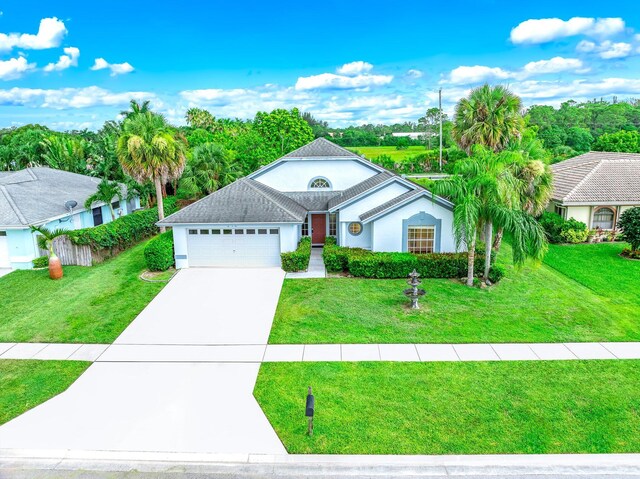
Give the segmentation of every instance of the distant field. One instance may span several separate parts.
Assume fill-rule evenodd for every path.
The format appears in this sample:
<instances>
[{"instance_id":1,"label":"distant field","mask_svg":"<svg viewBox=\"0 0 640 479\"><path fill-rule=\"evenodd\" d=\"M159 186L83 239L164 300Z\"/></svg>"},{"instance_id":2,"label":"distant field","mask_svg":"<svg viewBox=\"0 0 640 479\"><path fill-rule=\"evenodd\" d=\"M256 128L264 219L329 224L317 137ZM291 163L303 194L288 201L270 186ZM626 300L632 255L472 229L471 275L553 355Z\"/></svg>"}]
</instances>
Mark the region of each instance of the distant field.
<instances>
[{"instance_id":1,"label":"distant field","mask_svg":"<svg viewBox=\"0 0 640 479\"><path fill-rule=\"evenodd\" d=\"M381 155L389 155L394 161L399 162L403 161L404 159L427 151L424 146L411 146L406 149L399 150L394 146L372 146L370 147L350 147L349 150L356 152L360 154L364 154L366 158L372 160Z\"/></svg>"}]
</instances>

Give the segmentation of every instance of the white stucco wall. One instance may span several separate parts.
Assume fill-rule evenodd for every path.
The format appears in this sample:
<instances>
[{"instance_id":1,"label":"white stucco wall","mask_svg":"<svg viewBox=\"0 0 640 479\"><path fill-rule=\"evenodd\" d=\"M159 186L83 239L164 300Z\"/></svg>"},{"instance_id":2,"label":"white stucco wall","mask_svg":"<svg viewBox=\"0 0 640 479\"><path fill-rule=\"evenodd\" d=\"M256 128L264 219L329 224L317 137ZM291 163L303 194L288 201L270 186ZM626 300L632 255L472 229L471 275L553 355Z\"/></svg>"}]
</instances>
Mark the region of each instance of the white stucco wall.
<instances>
[{"instance_id":1,"label":"white stucco wall","mask_svg":"<svg viewBox=\"0 0 640 479\"><path fill-rule=\"evenodd\" d=\"M592 206L568 206L567 208L566 219L570 219L573 218L578 221L582 222L586 224L588 228L591 228L592 210Z\"/></svg>"},{"instance_id":2,"label":"white stucco wall","mask_svg":"<svg viewBox=\"0 0 640 479\"><path fill-rule=\"evenodd\" d=\"M456 252L456 246L453 231L453 212L450 210L426 198L421 198L398 209L382 217L377 220L373 221L372 248L375 251L403 252L403 220L407 219L420 212L424 212L442 221L441 226L441 247L440 252Z\"/></svg>"},{"instance_id":3,"label":"white stucco wall","mask_svg":"<svg viewBox=\"0 0 640 479\"><path fill-rule=\"evenodd\" d=\"M340 246L370 249L372 248L372 224L363 224L362 232L358 235L353 235L349 232L347 227L350 222L340 222Z\"/></svg>"},{"instance_id":4,"label":"white stucco wall","mask_svg":"<svg viewBox=\"0 0 640 479\"><path fill-rule=\"evenodd\" d=\"M355 160L305 160L285 161L263 173L258 172L253 179L280 191L308 191L309 184L312 179L318 177L323 177L329 179L333 190L344 190L377 174L376 171Z\"/></svg>"},{"instance_id":5,"label":"white stucco wall","mask_svg":"<svg viewBox=\"0 0 640 479\"><path fill-rule=\"evenodd\" d=\"M368 211L388 201L401 195L410 189L398 182L393 182L369 195L365 195L356 202L340 209L340 220L346 222L359 221L359 215Z\"/></svg>"},{"instance_id":6,"label":"white stucco wall","mask_svg":"<svg viewBox=\"0 0 640 479\"><path fill-rule=\"evenodd\" d=\"M224 229L247 228L279 228L280 232L280 248L281 252L288 252L296 249L300 238L300 225L294 224L265 224L256 223L252 224L203 224L179 226L173 227L174 247L174 251L176 259L176 268L189 268L187 241L187 230L195 228L215 228Z\"/></svg>"}]
</instances>

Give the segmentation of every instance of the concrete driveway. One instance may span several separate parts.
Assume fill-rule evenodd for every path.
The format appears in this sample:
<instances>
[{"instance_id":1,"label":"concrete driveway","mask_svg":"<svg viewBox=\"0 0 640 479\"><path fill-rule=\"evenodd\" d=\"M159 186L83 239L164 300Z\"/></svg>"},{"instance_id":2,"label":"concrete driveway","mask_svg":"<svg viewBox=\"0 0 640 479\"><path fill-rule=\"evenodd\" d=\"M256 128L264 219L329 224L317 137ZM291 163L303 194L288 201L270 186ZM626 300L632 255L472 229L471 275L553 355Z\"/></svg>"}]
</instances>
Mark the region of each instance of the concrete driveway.
<instances>
[{"instance_id":1,"label":"concrete driveway","mask_svg":"<svg viewBox=\"0 0 640 479\"><path fill-rule=\"evenodd\" d=\"M105 361L93 364L67 391L0 427L0 449L111 451L239 454L253 453L282 454L286 451L252 395L262 354L256 354L256 362L237 363L233 356L217 358L217 362L140 358L109 363L110 348L148 348L154 345L180 344L182 348L202 348L203 344L245 344L265 348L285 272L277 269L192 269L182 271L172 280L104 354Z\"/></svg>"}]
</instances>

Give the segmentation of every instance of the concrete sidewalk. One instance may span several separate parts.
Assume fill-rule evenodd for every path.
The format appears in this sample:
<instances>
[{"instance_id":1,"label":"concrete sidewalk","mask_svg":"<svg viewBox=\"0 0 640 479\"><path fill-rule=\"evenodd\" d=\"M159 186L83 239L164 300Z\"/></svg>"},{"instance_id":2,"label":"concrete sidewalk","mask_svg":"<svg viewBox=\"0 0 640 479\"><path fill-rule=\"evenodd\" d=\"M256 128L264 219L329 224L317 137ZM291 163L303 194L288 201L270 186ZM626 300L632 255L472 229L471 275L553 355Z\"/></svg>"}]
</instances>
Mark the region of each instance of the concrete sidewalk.
<instances>
[{"instance_id":1,"label":"concrete sidewalk","mask_svg":"<svg viewBox=\"0 0 640 479\"><path fill-rule=\"evenodd\" d=\"M326 278L326 270L322 256L323 248L315 248L312 248L310 258L309 265L307 271L299 272L291 272L286 274L286 279L298 279L321 278Z\"/></svg>"},{"instance_id":2,"label":"concrete sidewalk","mask_svg":"<svg viewBox=\"0 0 640 479\"><path fill-rule=\"evenodd\" d=\"M241 344L188 345L182 344L120 344L106 345L84 344L0 343L0 359L36 359L81 360L99 362L239 362L259 363L264 362L337 361L391 361L414 362L457 361L516 361L539 360L640 359L640 342L610 342L606 343L505 343L483 344L296 344L289 345Z\"/></svg>"}]
</instances>

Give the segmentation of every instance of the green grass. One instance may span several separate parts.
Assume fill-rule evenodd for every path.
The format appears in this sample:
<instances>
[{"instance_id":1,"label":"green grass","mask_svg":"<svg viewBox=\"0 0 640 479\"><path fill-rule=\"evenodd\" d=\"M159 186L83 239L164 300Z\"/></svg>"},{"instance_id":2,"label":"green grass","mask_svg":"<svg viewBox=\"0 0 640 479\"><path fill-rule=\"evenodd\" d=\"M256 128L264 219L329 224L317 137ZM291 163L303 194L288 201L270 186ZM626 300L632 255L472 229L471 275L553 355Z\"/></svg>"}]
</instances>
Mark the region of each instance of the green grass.
<instances>
[{"instance_id":1,"label":"green grass","mask_svg":"<svg viewBox=\"0 0 640 479\"><path fill-rule=\"evenodd\" d=\"M548 361L461 363L267 363L262 364L254 394L289 453L364 454L495 454L518 453L619 453L640 452L640 361ZM316 402L313 437L306 436L306 419L303 414L306 387L313 386Z\"/></svg>"},{"instance_id":2,"label":"green grass","mask_svg":"<svg viewBox=\"0 0 640 479\"><path fill-rule=\"evenodd\" d=\"M76 361L48 361L26 360L0 360L0 415L0 425L60 393L67 389L86 369L92 363Z\"/></svg>"},{"instance_id":3,"label":"green grass","mask_svg":"<svg viewBox=\"0 0 640 479\"><path fill-rule=\"evenodd\" d=\"M628 302L640 305L640 262L626 259L619 256L623 249L629 246L625 243L600 243L598 244L561 245L551 245L544 261L547 265L587 287L596 294L609 297L615 302Z\"/></svg>"},{"instance_id":4,"label":"green grass","mask_svg":"<svg viewBox=\"0 0 640 479\"><path fill-rule=\"evenodd\" d=\"M381 155L387 155L392 158L395 162L401 162L405 159L426 152L426 148L423 146L410 146L405 149L399 150L394 146L372 146L370 147L350 147L349 150L365 155L366 158L372 160Z\"/></svg>"},{"instance_id":5,"label":"green grass","mask_svg":"<svg viewBox=\"0 0 640 479\"><path fill-rule=\"evenodd\" d=\"M146 243L142 243L105 262L93 267L65 266L63 279L57 281L49 280L48 270L34 271L26 270L13 272L0 279L0 303L2 307L0 318L0 342L64 342L111 343L163 287L165 283L148 283L137 278L145 268L143 250Z\"/></svg>"},{"instance_id":6,"label":"green grass","mask_svg":"<svg viewBox=\"0 0 640 479\"><path fill-rule=\"evenodd\" d=\"M422 286L428 294L421 300L422 310L417 313L406 308L407 301L401 292L406 286L405 280L373 280L352 278L285 280L269 341L275 343L424 343L616 341L640 341L640 301L633 301L640 290L640 262L632 262L616 255L622 245L601 244L572 247L552 247L546 261L555 266L530 264L519 270L507 266L507 275L500 283L489 289L471 289L454 280L424 280ZM506 265L510 253L508 246L504 246L498 261Z\"/></svg>"}]
</instances>

